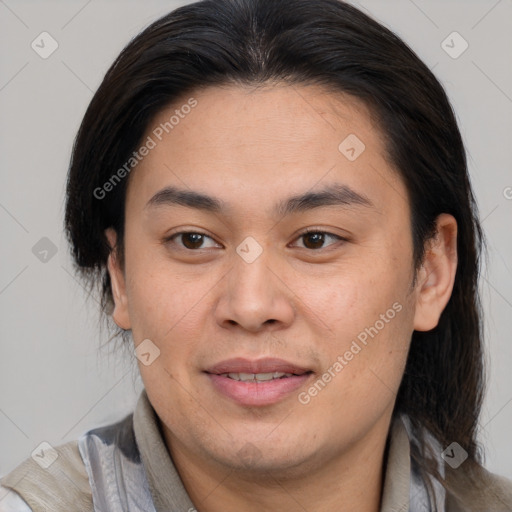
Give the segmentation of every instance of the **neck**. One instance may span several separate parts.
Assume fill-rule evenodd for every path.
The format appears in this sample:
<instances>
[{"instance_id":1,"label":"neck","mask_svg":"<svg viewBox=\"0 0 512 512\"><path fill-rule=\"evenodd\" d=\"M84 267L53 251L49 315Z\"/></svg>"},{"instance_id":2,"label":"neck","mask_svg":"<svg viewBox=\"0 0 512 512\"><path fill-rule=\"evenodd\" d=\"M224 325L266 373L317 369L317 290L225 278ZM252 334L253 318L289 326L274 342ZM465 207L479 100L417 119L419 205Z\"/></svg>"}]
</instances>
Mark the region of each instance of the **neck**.
<instances>
[{"instance_id":1,"label":"neck","mask_svg":"<svg viewBox=\"0 0 512 512\"><path fill-rule=\"evenodd\" d=\"M169 451L186 489L198 512L232 512L242 510L249 512L284 510L314 510L320 512L379 512L384 474L383 468L385 448L389 425L388 421L377 425L365 436L343 453L308 462L287 472L258 471L245 471L225 466L212 461L212 457L201 457L189 451L164 427L164 434Z\"/></svg>"}]
</instances>

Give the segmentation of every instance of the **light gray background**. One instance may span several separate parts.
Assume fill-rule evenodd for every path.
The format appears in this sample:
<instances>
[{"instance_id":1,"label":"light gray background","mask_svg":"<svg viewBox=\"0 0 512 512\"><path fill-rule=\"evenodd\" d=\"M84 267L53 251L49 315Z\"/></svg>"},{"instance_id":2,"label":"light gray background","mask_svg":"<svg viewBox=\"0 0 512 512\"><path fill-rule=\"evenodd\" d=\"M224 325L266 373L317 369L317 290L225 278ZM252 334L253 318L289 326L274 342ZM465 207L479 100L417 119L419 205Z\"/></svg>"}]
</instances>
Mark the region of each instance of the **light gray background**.
<instances>
[{"instance_id":1,"label":"light gray background","mask_svg":"<svg viewBox=\"0 0 512 512\"><path fill-rule=\"evenodd\" d=\"M45 440L54 446L76 438L88 429L116 421L133 410L141 385L134 359L121 353L109 356L107 351L97 349L107 338L99 333L96 301L89 299L73 275L62 228L64 186L72 141L87 106L109 65L128 41L153 20L187 1L28 1L0 0L0 146L1 176L0 198L1 254L0 278L1 344L0 373L0 476L11 470ZM468 150L470 170L489 244L489 259L481 283L486 313L486 343L490 368L489 391L483 411L481 438L487 448L487 465L490 470L512 478L512 342L512 194L511 149L512 77L510 51L512 47L512 0L435 1L409 0L386 1L364 0L358 5L403 37L442 81L454 106ZM46 61L31 48L31 42L43 31L48 31L60 46ZM458 31L470 46L457 60L450 57L440 44L452 31ZM31 251L40 238L47 237L58 247L58 252L44 264Z\"/></svg>"}]
</instances>

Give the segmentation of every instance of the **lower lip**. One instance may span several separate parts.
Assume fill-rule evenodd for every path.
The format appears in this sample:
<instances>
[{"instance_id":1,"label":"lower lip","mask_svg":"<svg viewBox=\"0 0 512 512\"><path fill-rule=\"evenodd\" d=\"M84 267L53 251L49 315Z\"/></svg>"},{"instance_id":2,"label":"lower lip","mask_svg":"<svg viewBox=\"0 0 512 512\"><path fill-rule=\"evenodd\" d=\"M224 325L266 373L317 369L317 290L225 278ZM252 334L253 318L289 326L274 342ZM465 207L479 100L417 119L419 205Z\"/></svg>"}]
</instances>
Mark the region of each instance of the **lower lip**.
<instances>
[{"instance_id":1,"label":"lower lip","mask_svg":"<svg viewBox=\"0 0 512 512\"><path fill-rule=\"evenodd\" d=\"M248 382L238 381L221 375L213 374L207 374L217 391L241 405L250 406L260 406L273 404L282 400L301 387L312 376L310 372L305 374L259 382Z\"/></svg>"}]
</instances>

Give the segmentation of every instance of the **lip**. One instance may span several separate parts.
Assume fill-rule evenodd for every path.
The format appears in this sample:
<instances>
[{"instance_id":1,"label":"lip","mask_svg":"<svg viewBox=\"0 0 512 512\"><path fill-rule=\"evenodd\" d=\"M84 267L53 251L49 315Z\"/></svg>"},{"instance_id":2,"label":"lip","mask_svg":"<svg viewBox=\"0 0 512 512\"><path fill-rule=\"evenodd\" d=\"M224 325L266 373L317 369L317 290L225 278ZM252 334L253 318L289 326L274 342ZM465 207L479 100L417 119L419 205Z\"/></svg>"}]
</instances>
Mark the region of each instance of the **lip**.
<instances>
[{"instance_id":1,"label":"lip","mask_svg":"<svg viewBox=\"0 0 512 512\"><path fill-rule=\"evenodd\" d=\"M266 373L275 372L292 373L296 375L301 375L312 370L292 363L282 359L274 358L264 358L256 360L250 360L243 358L232 358L221 362L204 371L210 374L215 374L219 375L225 373Z\"/></svg>"},{"instance_id":2,"label":"lip","mask_svg":"<svg viewBox=\"0 0 512 512\"><path fill-rule=\"evenodd\" d=\"M220 394L243 406L265 406L280 402L304 385L313 375L313 371L303 367L281 359L267 358L256 360L249 360L242 358L235 358L223 361L206 370L205 373L213 387ZM223 375L227 373L270 373L273 372L293 373L292 376L260 382L247 382L235 380Z\"/></svg>"}]
</instances>

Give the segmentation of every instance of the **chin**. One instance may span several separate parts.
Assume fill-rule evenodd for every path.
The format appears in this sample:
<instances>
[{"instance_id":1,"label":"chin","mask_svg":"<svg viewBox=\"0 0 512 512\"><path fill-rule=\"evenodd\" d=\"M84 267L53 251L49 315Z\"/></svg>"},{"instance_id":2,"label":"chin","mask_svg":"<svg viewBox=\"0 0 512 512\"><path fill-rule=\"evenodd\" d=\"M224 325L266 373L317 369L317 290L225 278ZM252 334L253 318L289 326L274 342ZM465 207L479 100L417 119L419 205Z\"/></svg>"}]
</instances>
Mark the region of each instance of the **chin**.
<instances>
[{"instance_id":1,"label":"chin","mask_svg":"<svg viewBox=\"0 0 512 512\"><path fill-rule=\"evenodd\" d=\"M235 452L227 453L227 450L232 450L233 444L226 447L226 451L219 452L218 448L210 451L208 457L213 459L231 471L236 471L238 475L245 474L247 478L254 480L255 478L264 480L270 477L281 479L302 477L308 474L314 467L318 452L312 448L308 453L303 444L299 453L298 448L298 443L292 442L289 446L267 439L267 443L252 442L248 441L239 443L241 447Z\"/></svg>"}]
</instances>

